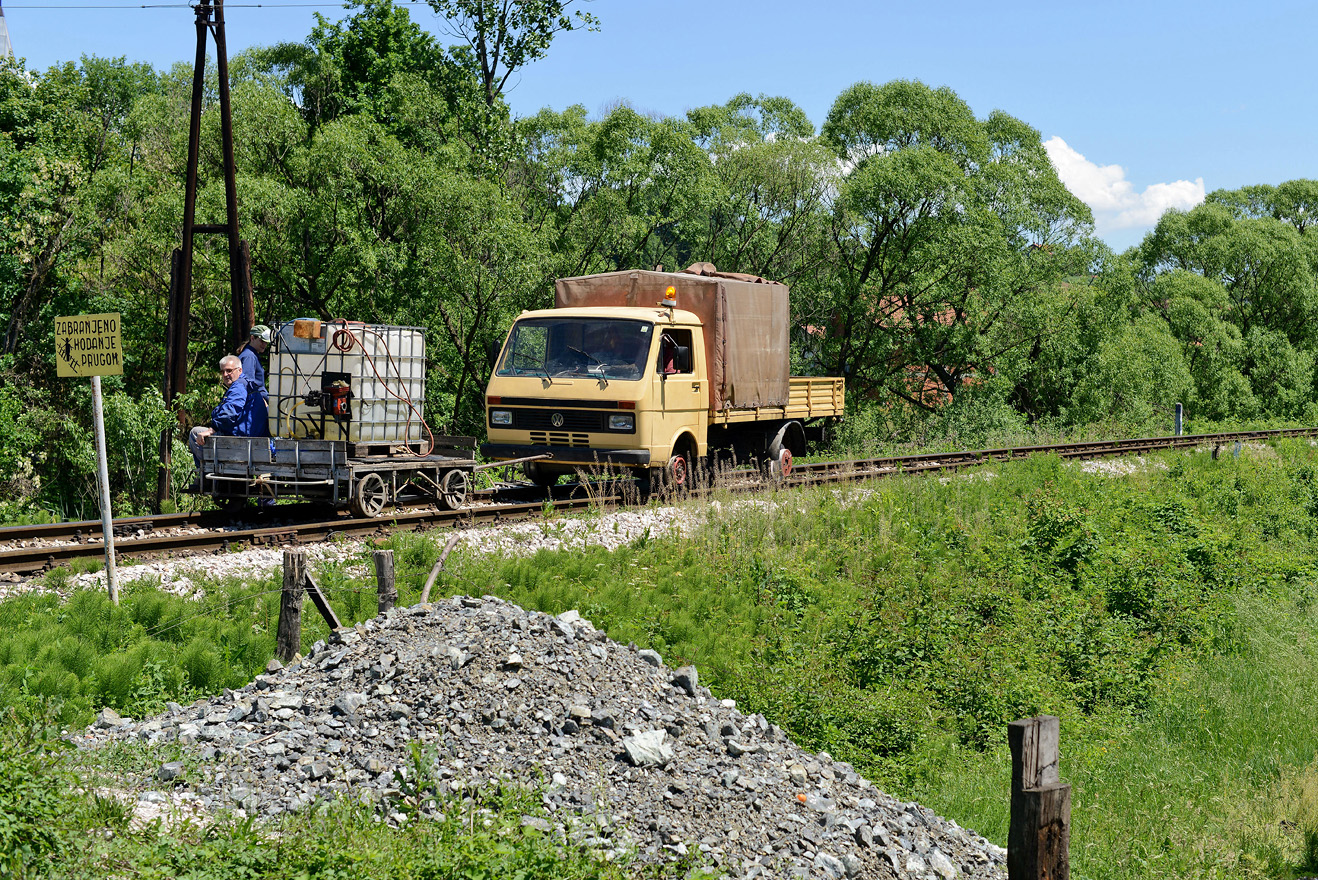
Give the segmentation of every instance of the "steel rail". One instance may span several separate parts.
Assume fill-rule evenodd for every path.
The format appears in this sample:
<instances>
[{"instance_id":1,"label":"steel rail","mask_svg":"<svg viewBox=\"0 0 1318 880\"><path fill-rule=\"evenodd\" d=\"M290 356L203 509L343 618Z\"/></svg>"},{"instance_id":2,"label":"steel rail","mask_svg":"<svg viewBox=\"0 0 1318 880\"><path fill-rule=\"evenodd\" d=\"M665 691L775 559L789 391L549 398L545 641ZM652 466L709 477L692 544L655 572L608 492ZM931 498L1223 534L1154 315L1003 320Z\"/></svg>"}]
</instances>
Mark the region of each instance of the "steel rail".
<instances>
[{"instance_id":1,"label":"steel rail","mask_svg":"<svg viewBox=\"0 0 1318 880\"><path fill-rule=\"evenodd\" d=\"M492 503L475 505L454 511L432 509L397 509L390 515L373 518L340 517L330 521L291 522L272 525L183 534L157 535L116 542L118 556L133 559L205 552L227 552L234 547L310 543L346 538L380 536L399 529L422 530L464 528L541 517L547 509L563 511L603 505L608 508L634 500L626 480L609 484L585 483L565 487L571 497L540 499L523 503ZM1215 450L1233 443L1318 435L1318 427L1066 443L797 464L777 485L787 487L846 482L933 471L945 471L1042 454L1056 454L1064 458L1097 458L1212 445ZM98 521L0 528L0 541L40 540L81 531L86 538L82 543L34 546L0 550L0 571L32 574L72 560L99 557L103 552ZM223 513L209 512L151 517L132 517L115 520L115 532L125 529L225 522ZM743 484L719 486L720 491L753 492L765 488L760 481L748 480ZM291 504L280 511L295 509Z\"/></svg>"},{"instance_id":2,"label":"steel rail","mask_svg":"<svg viewBox=\"0 0 1318 880\"><path fill-rule=\"evenodd\" d=\"M140 559L165 556L194 555L200 552L224 553L243 545L253 546L316 543L342 538L377 536L404 529L423 531L444 527L459 528L539 517L548 505L557 510L579 509L598 503L599 498L576 497L557 500L518 504L494 504L451 511L430 509L395 511L390 515L373 518L339 518L333 521L318 521L185 534L159 535L116 542L116 554L122 559ZM0 571L33 574L76 559L94 559L103 555L103 542L90 540L83 543L22 547L0 551Z\"/></svg>"},{"instance_id":3,"label":"steel rail","mask_svg":"<svg viewBox=\"0 0 1318 880\"><path fill-rule=\"evenodd\" d=\"M1318 435L1318 428L1297 428L1114 440L1072 442L1068 443L949 452L926 453L866 459L794 464L791 476L839 471L848 473L871 472L911 472L928 469L944 470L1049 453L1065 458L1117 456L1177 448L1191 448L1204 445L1221 447L1231 443Z\"/></svg>"}]
</instances>

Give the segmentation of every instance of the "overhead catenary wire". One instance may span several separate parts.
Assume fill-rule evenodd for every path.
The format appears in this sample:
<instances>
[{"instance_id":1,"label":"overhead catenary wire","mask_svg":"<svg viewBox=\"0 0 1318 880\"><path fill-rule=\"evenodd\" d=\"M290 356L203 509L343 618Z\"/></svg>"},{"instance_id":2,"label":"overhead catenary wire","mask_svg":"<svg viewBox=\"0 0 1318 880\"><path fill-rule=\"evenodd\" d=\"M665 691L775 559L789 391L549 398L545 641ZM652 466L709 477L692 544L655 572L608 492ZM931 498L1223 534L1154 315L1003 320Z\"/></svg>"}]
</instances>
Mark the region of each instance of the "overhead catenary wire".
<instances>
[{"instance_id":1,"label":"overhead catenary wire","mask_svg":"<svg viewBox=\"0 0 1318 880\"><path fill-rule=\"evenodd\" d=\"M5 9L44 10L70 10L93 9L120 10L149 9L197 9L198 3L160 3L158 4L43 4L36 5L12 4ZM224 9L238 8L345 8L345 2L338 2L247 3L226 3ZM415 4L418 0L407 0Z\"/></svg>"}]
</instances>

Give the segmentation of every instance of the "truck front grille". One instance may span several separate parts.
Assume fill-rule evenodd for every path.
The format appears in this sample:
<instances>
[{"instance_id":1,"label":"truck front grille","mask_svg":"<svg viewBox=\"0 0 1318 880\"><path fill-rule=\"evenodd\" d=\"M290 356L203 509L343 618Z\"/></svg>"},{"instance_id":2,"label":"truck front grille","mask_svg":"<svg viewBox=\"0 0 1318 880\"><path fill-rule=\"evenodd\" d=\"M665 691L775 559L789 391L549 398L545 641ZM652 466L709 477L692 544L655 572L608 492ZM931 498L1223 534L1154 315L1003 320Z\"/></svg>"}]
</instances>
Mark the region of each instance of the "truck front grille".
<instances>
[{"instance_id":1,"label":"truck front grille","mask_svg":"<svg viewBox=\"0 0 1318 880\"><path fill-rule=\"evenodd\" d=\"M605 432L607 413L596 411L514 408L512 412L514 429L529 430L552 430L564 432ZM561 422L555 424L555 416L561 417Z\"/></svg>"},{"instance_id":2,"label":"truck front grille","mask_svg":"<svg viewBox=\"0 0 1318 880\"><path fill-rule=\"evenodd\" d=\"M531 432L531 444L576 447L586 447L590 445L588 435L584 434L554 433L546 432Z\"/></svg>"}]
</instances>

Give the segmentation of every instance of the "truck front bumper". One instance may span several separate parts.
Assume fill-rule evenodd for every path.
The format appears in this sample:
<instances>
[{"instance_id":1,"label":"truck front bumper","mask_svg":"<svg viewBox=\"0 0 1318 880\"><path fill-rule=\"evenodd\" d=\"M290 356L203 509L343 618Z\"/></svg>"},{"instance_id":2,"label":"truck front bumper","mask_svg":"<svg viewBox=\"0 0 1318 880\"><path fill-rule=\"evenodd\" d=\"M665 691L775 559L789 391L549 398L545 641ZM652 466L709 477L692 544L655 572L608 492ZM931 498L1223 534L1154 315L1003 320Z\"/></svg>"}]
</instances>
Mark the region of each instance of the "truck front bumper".
<instances>
[{"instance_id":1,"label":"truck front bumper","mask_svg":"<svg viewBox=\"0 0 1318 880\"><path fill-rule=\"evenodd\" d=\"M549 466L569 466L616 465L634 467L644 467L650 465L651 457L648 449L599 449L587 447L577 447L523 444L487 443L480 447L481 454L488 460L502 460L543 455L553 456L542 464Z\"/></svg>"}]
</instances>

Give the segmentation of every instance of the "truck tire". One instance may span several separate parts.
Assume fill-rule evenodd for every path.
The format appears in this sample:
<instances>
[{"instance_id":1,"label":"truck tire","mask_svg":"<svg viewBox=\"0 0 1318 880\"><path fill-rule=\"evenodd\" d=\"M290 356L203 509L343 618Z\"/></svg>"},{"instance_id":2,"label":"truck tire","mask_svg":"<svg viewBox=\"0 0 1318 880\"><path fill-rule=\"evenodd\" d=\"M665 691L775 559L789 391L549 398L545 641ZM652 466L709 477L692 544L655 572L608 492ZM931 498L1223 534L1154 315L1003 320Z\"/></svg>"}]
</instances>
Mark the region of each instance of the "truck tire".
<instances>
[{"instance_id":1,"label":"truck tire","mask_svg":"<svg viewBox=\"0 0 1318 880\"><path fill-rule=\"evenodd\" d=\"M686 492L690 489L691 481L691 464L685 455L679 453L671 456L664 470L665 483L670 490L676 493Z\"/></svg>"},{"instance_id":2,"label":"truck tire","mask_svg":"<svg viewBox=\"0 0 1318 880\"><path fill-rule=\"evenodd\" d=\"M689 462L683 454L674 453L663 468L650 468L638 470L636 474L637 490L642 499L657 496L667 496L686 493L690 488L692 476Z\"/></svg>"},{"instance_id":3,"label":"truck tire","mask_svg":"<svg viewBox=\"0 0 1318 880\"><path fill-rule=\"evenodd\" d=\"M535 462L527 462L522 465L523 472L527 479L536 485L543 488L550 488L558 483L560 475L556 473L551 473L547 472Z\"/></svg>"}]
</instances>

